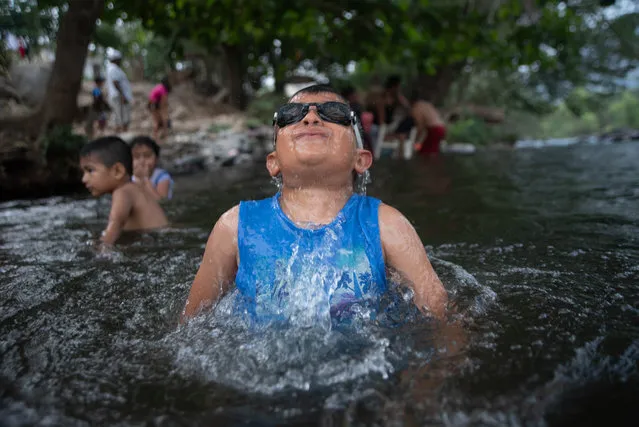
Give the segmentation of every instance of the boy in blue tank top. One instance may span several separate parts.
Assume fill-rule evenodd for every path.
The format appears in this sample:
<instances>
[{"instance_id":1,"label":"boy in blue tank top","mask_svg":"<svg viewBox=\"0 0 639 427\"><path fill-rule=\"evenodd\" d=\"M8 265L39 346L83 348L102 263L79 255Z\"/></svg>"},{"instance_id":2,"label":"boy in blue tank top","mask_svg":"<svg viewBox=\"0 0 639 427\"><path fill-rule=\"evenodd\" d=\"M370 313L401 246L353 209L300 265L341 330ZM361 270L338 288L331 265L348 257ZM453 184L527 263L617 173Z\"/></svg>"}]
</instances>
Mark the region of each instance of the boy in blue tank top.
<instances>
[{"instance_id":1,"label":"boy in blue tank top","mask_svg":"<svg viewBox=\"0 0 639 427\"><path fill-rule=\"evenodd\" d=\"M376 199L356 193L357 182L365 178L372 161L372 153L363 148L356 118L343 98L330 86L316 85L299 91L274 116L275 147L265 161L271 176L281 180L281 189L275 196L263 200L243 202L224 213L213 228L181 318L182 322L211 307L235 284L239 292L240 309L257 321L291 321L310 325L342 319L355 313L374 313L387 286L386 270L397 271L414 291L413 301L419 309L440 318L444 316L448 299L447 294L430 263L423 245L411 224L400 212Z\"/></svg>"}]
</instances>

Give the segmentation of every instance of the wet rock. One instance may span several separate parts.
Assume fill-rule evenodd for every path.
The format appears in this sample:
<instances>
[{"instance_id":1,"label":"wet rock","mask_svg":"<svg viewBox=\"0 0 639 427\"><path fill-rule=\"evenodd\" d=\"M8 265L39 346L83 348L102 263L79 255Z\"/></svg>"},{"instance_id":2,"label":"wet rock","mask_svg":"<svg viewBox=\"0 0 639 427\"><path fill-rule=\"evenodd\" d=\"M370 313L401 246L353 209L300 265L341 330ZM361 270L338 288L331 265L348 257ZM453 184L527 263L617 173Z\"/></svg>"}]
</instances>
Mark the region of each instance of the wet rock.
<instances>
[{"instance_id":1,"label":"wet rock","mask_svg":"<svg viewBox=\"0 0 639 427\"><path fill-rule=\"evenodd\" d=\"M179 105L175 107L175 108L171 113L171 119L174 121L183 120L188 118L189 117L189 113L186 108L180 105Z\"/></svg>"},{"instance_id":2,"label":"wet rock","mask_svg":"<svg viewBox=\"0 0 639 427\"><path fill-rule=\"evenodd\" d=\"M196 155L188 155L178 158L174 160L166 167L171 174L176 175L181 175L190 174L205 170L207 169L207 158L204 156L194 154Z\"/></svg>"},{"instance_id":3,"label":"wet rock","mask_svg":"<svg viewBox=\"0 0 639 427\"><path fill-rule=\"evenodd\" d=\"M0 100L0 115L4 117L13 116L22 116L34 111L26 105L17 102L13 99L8 100Z\"/></svg>"},{"instance_id":4,"label":"wet rock","mask_svg":"<svg viewBox=\"0 0 639 427\"><path fill-rule=\"evenodd\" d=\"M441 152L445 153L464 154L473 154L478 150L473 144L467 143L445 143L447 144L442 144L441 148Z\"/></svg>"},{"instance_id":5,"label":"wet rock","mask_svg":"<svg viewBox=\"0 0 639 427\"><path fill-rule=\"evenodd\" d=\"M627 141L634 141L639 140L639 129L623 128L621 129L616 129L612 131L600 135L599 140L604 143L613 143Z\"/></svg>"},{"instance_id":6,"label":"wet rock","mask_svg":"<svg viewBox=\"0 0 639 427\"><path fill-rule=\"evenodd\" d=\"M218 126L213 126L206 129L188 133L178 133L171 136L170 141L163 147L162 160L164 167L175 174L188 174L207 169L213 169L224 167L262 162L271 146L272 131L269 127L252 129L244 131L235 131L226 127L222 129Z\"/></svg>"}]
</instances>

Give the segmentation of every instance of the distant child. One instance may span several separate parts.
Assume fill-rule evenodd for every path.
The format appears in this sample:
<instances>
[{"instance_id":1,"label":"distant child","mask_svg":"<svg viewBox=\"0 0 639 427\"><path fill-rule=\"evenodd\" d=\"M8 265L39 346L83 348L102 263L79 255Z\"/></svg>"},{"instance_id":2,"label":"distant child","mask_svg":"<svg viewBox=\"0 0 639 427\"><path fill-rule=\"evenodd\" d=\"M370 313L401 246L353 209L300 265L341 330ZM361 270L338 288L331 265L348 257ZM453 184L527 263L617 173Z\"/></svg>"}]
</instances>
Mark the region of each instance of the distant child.
<instances>
[{"instance_id":1,"label":"distant child","mask_svg":"<svg viewBox=\"0 0 639 427\"><path fill-rule=\"evenodd\" d=\"M356 119L345 99L329 86L316 85L301 90L279 109L274 118L275 146L265 162L271 176L281 179L281 189L275 196L263 200L243 202L224 213L216 223L208 240L202 262L193 283L182 317L182 322L211 307L235 284L238 290L240 311L259 322L298 319L327 319L341 321L357 312L374 313L387 289L387 269L397 272L414 292L413 301L418 307L440 318L444 317L448 300L447 293L432 267L420 238L410 223L400 212L376 199L356 193L356 188L372 163L372 152L364 150Z\"/></svg>"},{"instance_id":2,"label":"distant child","mask_svg":"<svg viewBox=\"0 0 639 427\"><path fill-rule=\"evenodd\" d=\"M169 79L165 77L151 91L149 95L148 107L151 113L152 119L154 123L153 134L154 140L163 141L166 136L167 132L170 127L169 113L168 96L172 89Z\"/></svg>"},{"instance_id":3,"label":"distant child","mask_svg":"<svg viewBox=\"0 0 639 427\"><path fill-rule=\"evenodd\" d=\"M109 105L104 98L104 92L101 90L105 79L99 76L94 79L95 86L91 92L91 96L93 99L89 112L85 126L85 131L88 138L92 138L95 133L96 124L97 122L98 135L102 135L106 127L107 111L109 111Z\"/></svg>"},{"instance_id":4,"label":"distant child","mask_svg":"<svg viewBox=\"0 0 639 427\"><path fill-rule=\"evenodd\" d=\"M82 181L93 196L97 197L107 194L112 194L112 204L107 226L102 235L101 240L107 244L114 244L122 232L126 230L145 230L165 227L168 222L162 209L154 198L138 185L131 182L132 168L132 159L131 150L128 144L118 137L110 136L96 139L86 144L80 151L80 166L83 172Z\"/></svg>"},{"instance_id":5,"label":"distant child","mask_svg":"<svg viewBox=\"0 0 639 427\"><path fill-rule=\"evenodd\" d=\"M106 112L110 109L104 97L104 94L102 88L105 79L99 76L95 78L95 86L92 92L93 103L92 106L94 114L94 119L97 123L98 133L100 135L104 132L106 125L106 118L107 120Z\"/></svg>"},{"instance_id":6,"label":"distant child","mask_svg":"<svg viewBox=\"0 0 639 427\"><path fill-rule=\"evenodd\" d=\"M146 136L138 136L133 139L130 144L133 158L133 181L138 183L157 200L172 198L174 182L170 174L165 170L157 167L160 152L160 148L154 140Z\"/></svg>"}]
</instances>

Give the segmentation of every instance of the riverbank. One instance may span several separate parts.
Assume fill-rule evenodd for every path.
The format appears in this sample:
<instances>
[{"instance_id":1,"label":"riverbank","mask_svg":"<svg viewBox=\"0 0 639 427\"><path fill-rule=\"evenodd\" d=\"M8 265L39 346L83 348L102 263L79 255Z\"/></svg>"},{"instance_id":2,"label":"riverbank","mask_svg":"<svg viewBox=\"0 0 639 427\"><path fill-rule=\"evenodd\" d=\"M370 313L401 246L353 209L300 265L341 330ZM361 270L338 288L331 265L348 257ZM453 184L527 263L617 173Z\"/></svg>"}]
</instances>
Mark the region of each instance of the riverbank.
<instances>
[{"instance_id":1,"label":"riverbank","mask_svg":"<svg viewBox=\"0 0 639 427\"><path fill-rule=\"evenodd\" d=\"M256 126L259 122L234 108L215 99L197 95L190 84L181 84L174 89L170 98L171 133L163 145L162 158L165 167L175 174L187 173L249 161L252 153L260 153L262 137L267 131ZM77 120L71 127L54 128L43 140L38 141L22 132L3 129L0 133L0 200L27 199L68 194L83 190L77 156L80 147L87 141L85 116L92 102L93 82L84 82L78 97L79 110ZM151 134L153 124L147 108L147 96L154 84L146 82L134 82L132 86L134 98L130 131L120 135L127 141L135 136ZM28 114L34 111L39 95L35 89L33 93L21 92L19 102L15 99L2 100L0 112L8 117ZM34 89L42 79L41 73L31 79ZM108 127L105 134L113 134L112 129ZM22 82L20 86L23 90L26 83Z\"/></svg>"}]
</instances>

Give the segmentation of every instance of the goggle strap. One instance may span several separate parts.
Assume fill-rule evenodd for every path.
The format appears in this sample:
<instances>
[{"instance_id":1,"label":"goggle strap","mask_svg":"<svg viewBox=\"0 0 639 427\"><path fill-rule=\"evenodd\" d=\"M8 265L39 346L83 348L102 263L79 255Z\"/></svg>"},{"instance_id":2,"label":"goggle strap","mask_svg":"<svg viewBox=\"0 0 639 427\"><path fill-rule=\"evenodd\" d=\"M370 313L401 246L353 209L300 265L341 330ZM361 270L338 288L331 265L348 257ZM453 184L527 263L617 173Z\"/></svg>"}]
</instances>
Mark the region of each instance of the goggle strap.
<instances>
[{"instance_id":1,"label":"goggle strap","mask_svg":"<svg viewBox=\"0 0 639 427\"><path fill-rule=\"evenodd\" d=\"M350 112L351 118L351 124L354 130L355 135L356 139L356 147L359 149L364 149L363 142L359 129L356 114L352 111Z\"/></svg>"}]
</instances>

